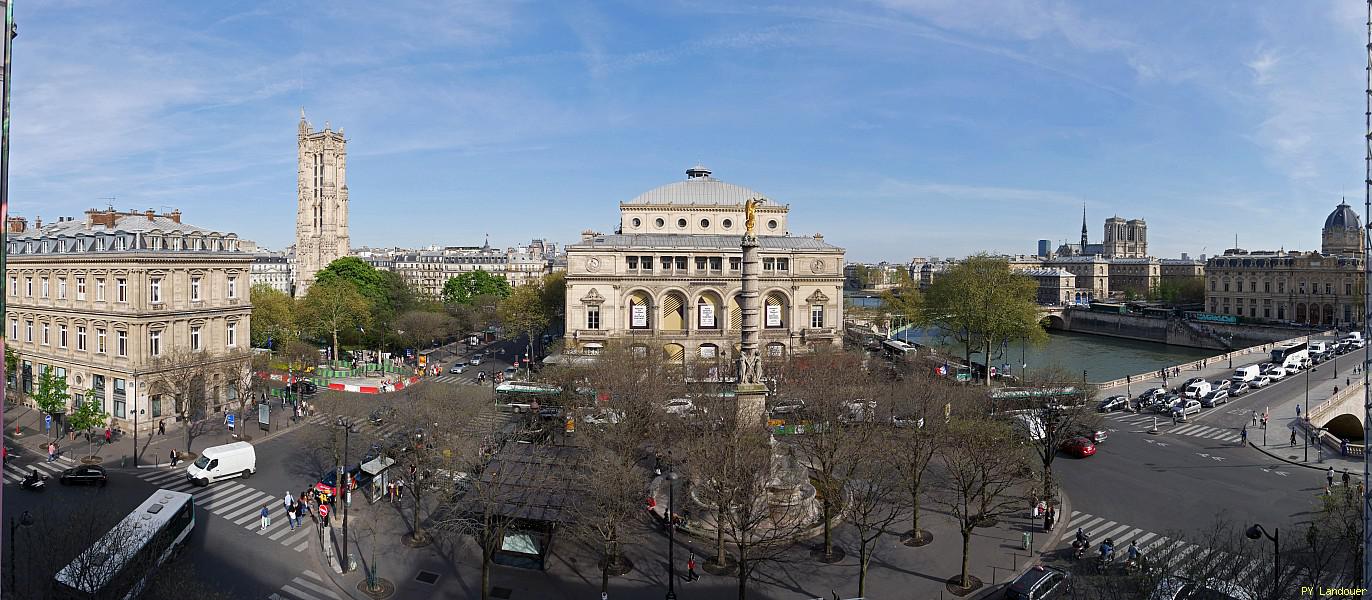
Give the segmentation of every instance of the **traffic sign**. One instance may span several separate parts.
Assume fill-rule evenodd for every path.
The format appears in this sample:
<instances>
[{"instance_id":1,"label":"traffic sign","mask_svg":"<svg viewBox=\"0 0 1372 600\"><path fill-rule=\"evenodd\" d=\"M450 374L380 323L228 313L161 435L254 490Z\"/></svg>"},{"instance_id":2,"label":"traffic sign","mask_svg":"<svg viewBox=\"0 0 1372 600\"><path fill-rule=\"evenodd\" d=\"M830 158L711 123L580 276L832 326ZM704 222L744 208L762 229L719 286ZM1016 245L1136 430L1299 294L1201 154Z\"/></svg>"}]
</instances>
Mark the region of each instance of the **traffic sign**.
<instances>
[{"instance_id":1,"label":"traffic sign","mask_svg":"<svg viewBox=\"0 0 1372 600\"><path fill-rule=\"evenodd\" d=\"M45 425L45 431L51 429L52 423L52 414L47 414L44 419Z\"/></svg>"},{"instance_id":2,"label":"traffic sign","mask_svg":"<svg viewBox=\"0 0 1372 600\"><path fill-rule=\"evenodd\" d=\"M230 430L234 429L235 425L235 416L232 412L226 415L226 425Z\"/></svg>"}]
</instances>

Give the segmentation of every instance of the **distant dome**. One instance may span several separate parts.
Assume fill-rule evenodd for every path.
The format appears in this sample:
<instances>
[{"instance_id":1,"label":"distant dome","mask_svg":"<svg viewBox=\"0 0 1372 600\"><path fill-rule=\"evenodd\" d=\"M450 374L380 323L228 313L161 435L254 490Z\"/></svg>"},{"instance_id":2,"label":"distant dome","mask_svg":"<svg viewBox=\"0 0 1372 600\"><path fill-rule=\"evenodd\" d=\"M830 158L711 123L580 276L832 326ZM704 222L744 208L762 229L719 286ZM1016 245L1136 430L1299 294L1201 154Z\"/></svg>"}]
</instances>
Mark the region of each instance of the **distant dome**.
<instances>
[{"instance_id":1,"label":"distant dome","mask_svg":"<svg viewBox=\"0 0 1372 600\"><path fill-rule=\"evenodd\" d=\"M1361 229L1360 220L1356 213L1345 203L1341 203L1334 211L1329 214L1324 224L1324 229L1346 228L1353 229Z\"/></svg>"},{"instance_id":2,"label":"distant dome","mask_svg":"<svg viewBox=\"0 0 1372 600\"><path fill-rule=\"evenodd\" d=\"M703 166L697 165L687 170L687 180L667 184L647 191L632 199L627 204L713 205L742 205L750 198L765 198L762 194L751 189L717 180L711 176L711 172Z\"/></svg>"}]
</instances>

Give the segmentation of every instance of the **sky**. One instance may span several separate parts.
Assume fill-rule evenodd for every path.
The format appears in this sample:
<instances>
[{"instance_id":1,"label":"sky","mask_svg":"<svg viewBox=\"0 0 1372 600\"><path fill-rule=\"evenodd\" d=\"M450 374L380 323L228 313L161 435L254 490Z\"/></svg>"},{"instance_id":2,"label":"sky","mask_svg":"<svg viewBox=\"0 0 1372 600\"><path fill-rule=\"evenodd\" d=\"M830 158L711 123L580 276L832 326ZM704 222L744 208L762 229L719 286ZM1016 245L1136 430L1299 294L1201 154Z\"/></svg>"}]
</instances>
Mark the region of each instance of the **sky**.
<instances>
[{"instance_id":1,"label":"sky","mask_svg":"<svg viewBox=\"0 0 1372 600\"><path fill-rule=\"evenodd\" d=\"M750 0L550 1L233 2L17 0L12 113L11 213L48 220L94 208L181 210L187 222L282 248L294 240L296 127L302 106L317 129L327 122L347 135L353 247L493 244L505 247L538 238L574 243L582 230L613 231L619 203L683 177L694 163L790 207L793 235L821 233L856 262L1035 251L1036 240L1077 241L1084 203L1094 243L1107 217L1146 218L1152 255L1216 254L1235 244L1248 249L1318 249L1322 220L1345 195L1362 214L1366 4L1355 0L1302 2L973 0L755 1Z\"/></svg>"}]
</instances>

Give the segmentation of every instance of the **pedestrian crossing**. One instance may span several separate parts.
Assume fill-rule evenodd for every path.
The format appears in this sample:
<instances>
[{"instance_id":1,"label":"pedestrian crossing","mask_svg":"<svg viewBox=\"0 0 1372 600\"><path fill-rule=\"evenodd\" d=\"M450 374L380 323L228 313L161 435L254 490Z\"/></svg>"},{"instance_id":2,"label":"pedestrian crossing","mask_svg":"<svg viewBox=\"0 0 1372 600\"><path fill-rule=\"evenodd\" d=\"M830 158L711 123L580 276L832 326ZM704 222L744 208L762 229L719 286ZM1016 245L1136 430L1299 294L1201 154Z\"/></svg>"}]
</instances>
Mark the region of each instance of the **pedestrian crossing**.
<instances>
[{"instance_id":1,"label":"pedestrian crossing","mask_svg":"<svg viewBox=\"0 0 1372 600\"><path fill-rule=\"evenodd\" d=\"M41 474L45 474L51 477L57 477L66 469L76 465L76 461L65 456L58 456L55 461L38 460L25 464L19 464L13 459L5 462L3 475L4 483L8 484L21 482L32 470L37 469Z\"/></svg>"},{"instance_id":2,"label":"pedestrian crossing","mask_svg":"<svg viewBox=\"0 0 1372 600\"><path fill-rule=\"evenodd\" d=\"M431 380L448 384L461 385L489 385L489 378L485 381L477 381L476 369L470 369L461 374L446 374L428 378Z\"/></svg>"},{"instance_id":3,"label":"pedestrian crossing","mask_svg":"<svg viewBox=\"0 0 1372 600\"><path fill-rule=\"evenodd\" d=\"M267 600L342 600L342 598L335 590L329 589L328 584L319 574L307 569L288 583L282 586L278 592L270 595Z\"/></svg>"},{"instance_id":4,"label":"pedestrian crossing","mask_svg":"<svg viewBox=\"0 0 1372 600\"><path fill-rule=\"evenodd\" d=\"M1228 428L1218 428L1195 424L1180 423L1176 425L1172 425L1162 430L1168 434L1181 435L1222 442L1238 444L1242 439L1240 433ZM1172 423L1170 417L1159 417L1155 415L1144 415L1129 413L1113 413L1105 416L1108 421L1139 427L1150 427L1155 423L1159 425L1160 429L1166 424Z\"/></svg>"},{"instance_id":5,"label":"pedestrian crossing","mask_svg":"<svg viewBox=\"0 0 1372 600\"><path fill-rule=\"evenodd\" d=\"M234 479L213 483L206 487L196 486L186 479L184 468L169 469L144 469L137 472L138 477L158 487L192 494L197 506L246 530L298 552L303 551L310 546L310 540L319 537L318 529L307 516L302 522L302 526L291 529L282 502L283 496L269 494L243 484L241 479ZM263 530L260 521L260 510L264 505L268 507L272 523Z\"/></svg>"}]
</instances>

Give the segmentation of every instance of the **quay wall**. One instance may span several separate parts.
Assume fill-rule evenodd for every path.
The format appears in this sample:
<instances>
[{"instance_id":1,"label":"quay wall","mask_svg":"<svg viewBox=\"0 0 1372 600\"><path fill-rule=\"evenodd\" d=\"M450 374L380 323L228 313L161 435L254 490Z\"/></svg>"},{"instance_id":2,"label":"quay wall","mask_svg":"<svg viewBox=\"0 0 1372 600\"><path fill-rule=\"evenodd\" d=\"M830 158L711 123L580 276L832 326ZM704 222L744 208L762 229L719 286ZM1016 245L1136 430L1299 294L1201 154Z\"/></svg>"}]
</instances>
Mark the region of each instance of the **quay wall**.
<instances>
[{"instance_id":1,"label":"quay wall","mask_svg":"<svg viewBox=\"0 0 1372 600\"><path fill-rule=\"evenodd\" d=\"M1282 341L1309 334L1310 330L1290 327L1242 324L1203 323L1172 318L1148 317L1139 315L1093 312L1086 310L1068 310L1063 312L1061 319L1050 319L1052 325L1067 331L1200 348L1225 351Z\"/></svg>"}]
</instances>

